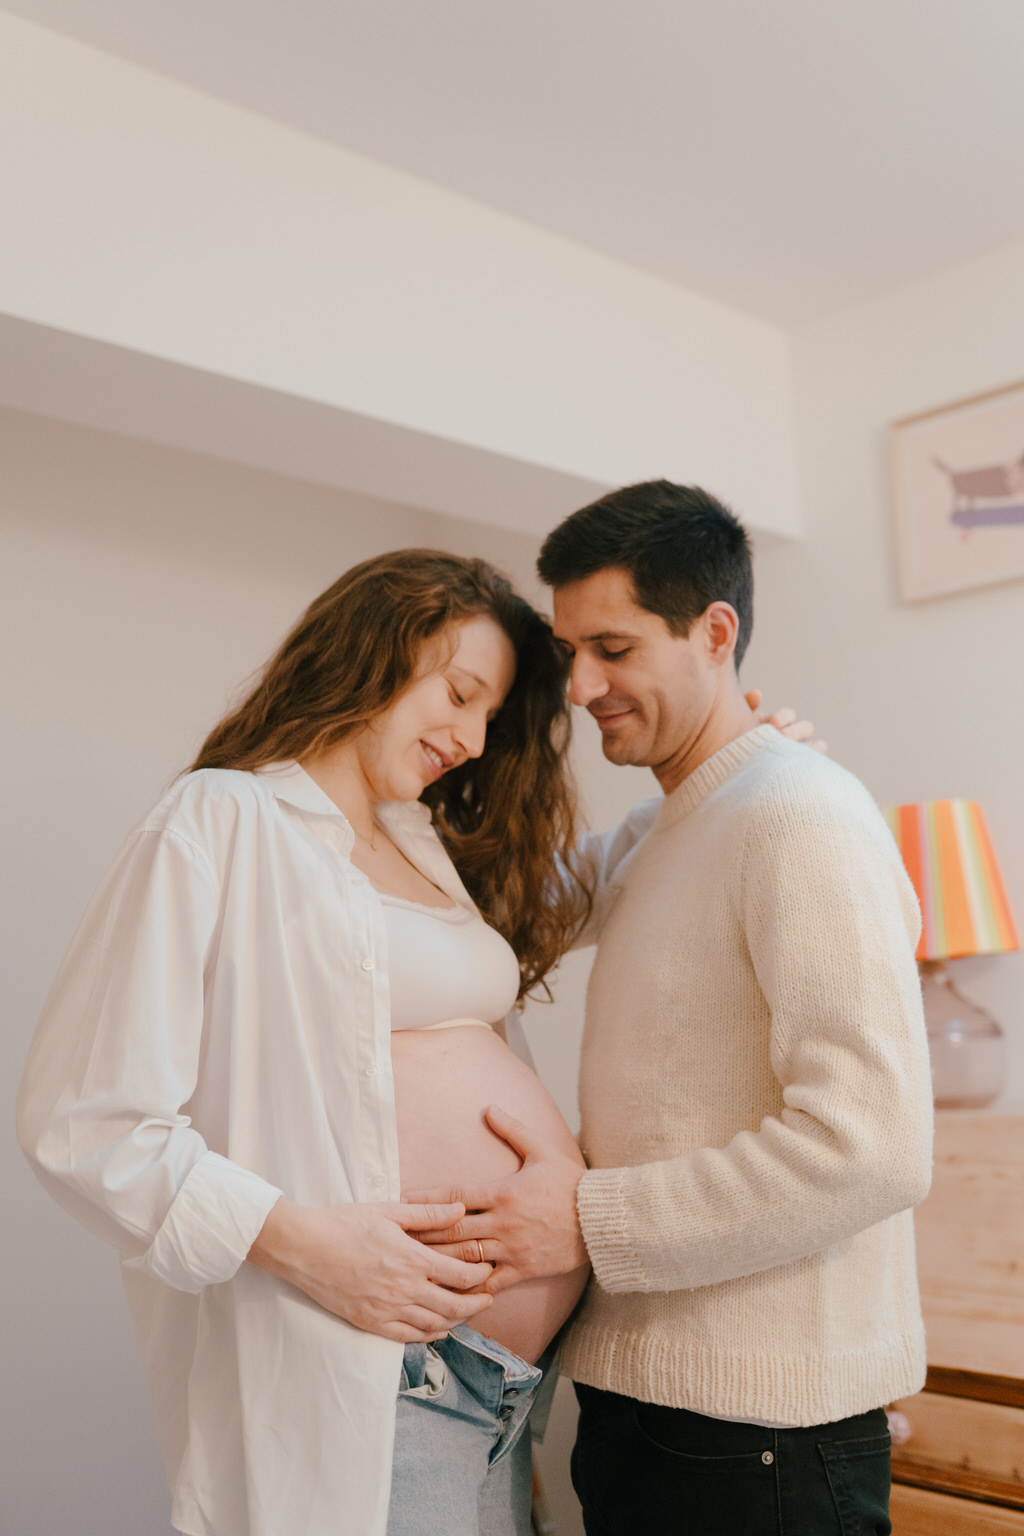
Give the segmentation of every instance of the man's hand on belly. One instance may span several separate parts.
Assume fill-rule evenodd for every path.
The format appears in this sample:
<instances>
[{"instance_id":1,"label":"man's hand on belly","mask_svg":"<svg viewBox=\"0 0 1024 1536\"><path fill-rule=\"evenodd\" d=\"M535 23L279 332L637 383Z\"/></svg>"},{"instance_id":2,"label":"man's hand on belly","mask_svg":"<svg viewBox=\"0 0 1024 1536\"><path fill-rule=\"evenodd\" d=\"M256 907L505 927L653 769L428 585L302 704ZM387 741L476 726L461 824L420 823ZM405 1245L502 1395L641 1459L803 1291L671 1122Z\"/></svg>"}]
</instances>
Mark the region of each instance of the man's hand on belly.
<instances>
[{"instance_id":1,"label":"man's hand on belly","mask_svg":"<svg viewBox=\"0 0 1024 1536\"><path fill-rule=\"evenodd\" d=\"M419 1203L460 1202L468 1213L451 1227L417 1232L418 1239L452 1257L471 1263L482 1258L495 1267L485 1289L495 1293L521 1281L571 1272L589 1262L577 1215L576 1190L584 1169L581 1163L531 1134L521 1122L492 1105L487 1111L489 1127L515 1150L524 1164L517 1173L490 1185L429 1192L404 1192L403 1198Z\"/></svg>"}]
</instances>

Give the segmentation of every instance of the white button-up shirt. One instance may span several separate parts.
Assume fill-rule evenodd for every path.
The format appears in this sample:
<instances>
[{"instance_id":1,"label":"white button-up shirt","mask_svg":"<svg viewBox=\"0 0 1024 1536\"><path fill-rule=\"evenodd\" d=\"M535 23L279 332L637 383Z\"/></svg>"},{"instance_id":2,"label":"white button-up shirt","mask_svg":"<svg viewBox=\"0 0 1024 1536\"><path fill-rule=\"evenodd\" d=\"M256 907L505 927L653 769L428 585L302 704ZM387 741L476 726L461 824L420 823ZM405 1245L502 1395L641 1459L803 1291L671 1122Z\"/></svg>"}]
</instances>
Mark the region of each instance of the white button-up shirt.
<instances>
[{"instance_id":1,"label":"white button-up shirt","mask_svg":"<svg viewBox=\"0 0 1024 1536\"><path fill-rule=\"evenodd\" d=\"M355 1328L243 1260L280 1193L312 1206L400 1196L391 1055L386 940L379 898L349 859L354 834L341 812L296 763L257 773L206 769L180 780L128 838L86 911L49 996L32 1044L19 1097L19 1135L41 1182L83 1225L116 1247L154 1401L177 1528L194 1536L374 1536L385 1531L401 1345ZM388 832L413 863L458 903L473 906L431 827L427 808L415 803L381 808Z\"/></svg>"}]
</instances>

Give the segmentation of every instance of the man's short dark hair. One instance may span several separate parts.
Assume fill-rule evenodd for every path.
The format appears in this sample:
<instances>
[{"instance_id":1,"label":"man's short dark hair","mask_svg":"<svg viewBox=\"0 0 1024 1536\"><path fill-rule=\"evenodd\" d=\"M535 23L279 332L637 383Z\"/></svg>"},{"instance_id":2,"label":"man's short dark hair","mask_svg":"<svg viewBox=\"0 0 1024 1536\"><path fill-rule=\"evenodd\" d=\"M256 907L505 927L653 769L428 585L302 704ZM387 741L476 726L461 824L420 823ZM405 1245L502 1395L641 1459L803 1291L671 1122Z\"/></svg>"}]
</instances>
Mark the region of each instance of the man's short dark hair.
<instances>
[{"instance_id":1,"label":"man's short dark hair","mask_svg":"<svg viewBox=\"0 0 1024 1536\"><path fill-rule=\"evenodd\" d=\"M753 576L749 539L741 523L725 505L700 488L658 480L622 488L570 515L550 533L542 545L537 568L542 581L557 589L609 568L619 568L630 574L638 604L661 617L672 633L685 637L694 621L715 601L727 601L740 619L734 661L738 669L749 642L753 619Z\"/></svg>"}]
</instances>

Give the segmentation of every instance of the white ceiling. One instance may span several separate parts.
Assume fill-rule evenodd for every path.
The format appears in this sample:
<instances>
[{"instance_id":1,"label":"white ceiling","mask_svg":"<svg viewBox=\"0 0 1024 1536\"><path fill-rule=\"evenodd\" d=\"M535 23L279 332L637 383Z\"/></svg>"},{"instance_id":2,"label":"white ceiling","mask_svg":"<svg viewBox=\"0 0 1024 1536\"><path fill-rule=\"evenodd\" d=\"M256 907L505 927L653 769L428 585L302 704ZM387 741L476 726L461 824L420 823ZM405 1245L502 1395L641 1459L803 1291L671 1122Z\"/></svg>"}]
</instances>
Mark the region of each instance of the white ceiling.
<instances>
[{"instance_id":1,"label":"white ceiling","mask_svg":"<svg viewBox=\"0 0 1024 1536\"><path fill-rule=\"evenodd\" d=\"M13 0L2 7L241 106L422 177L768 320L793 325L1024 237L1024 0Z\"/></svg>"}]
</instances>

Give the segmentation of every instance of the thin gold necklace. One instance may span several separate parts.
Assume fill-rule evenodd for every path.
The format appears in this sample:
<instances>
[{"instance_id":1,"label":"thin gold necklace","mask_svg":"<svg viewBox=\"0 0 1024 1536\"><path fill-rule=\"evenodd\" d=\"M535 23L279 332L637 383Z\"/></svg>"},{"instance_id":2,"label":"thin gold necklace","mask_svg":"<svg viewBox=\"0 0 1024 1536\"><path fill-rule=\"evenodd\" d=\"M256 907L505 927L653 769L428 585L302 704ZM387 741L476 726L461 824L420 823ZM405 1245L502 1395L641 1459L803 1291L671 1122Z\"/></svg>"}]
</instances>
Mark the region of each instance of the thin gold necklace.
<instances>
[{"instance_id":1,"label":"thin gold necklace","mask_svg":"<svg viewBox=\"0 0 1024 1536\"><path fill-rule=\"evenodd\" d=\"M380 828L374 820L371 824L371 831L369 836L362 832L353 825L353 830L356 836L369 846L371 852L375 854L377 850L376 843L376 836Z\"/></svg>"}]
</instances>

